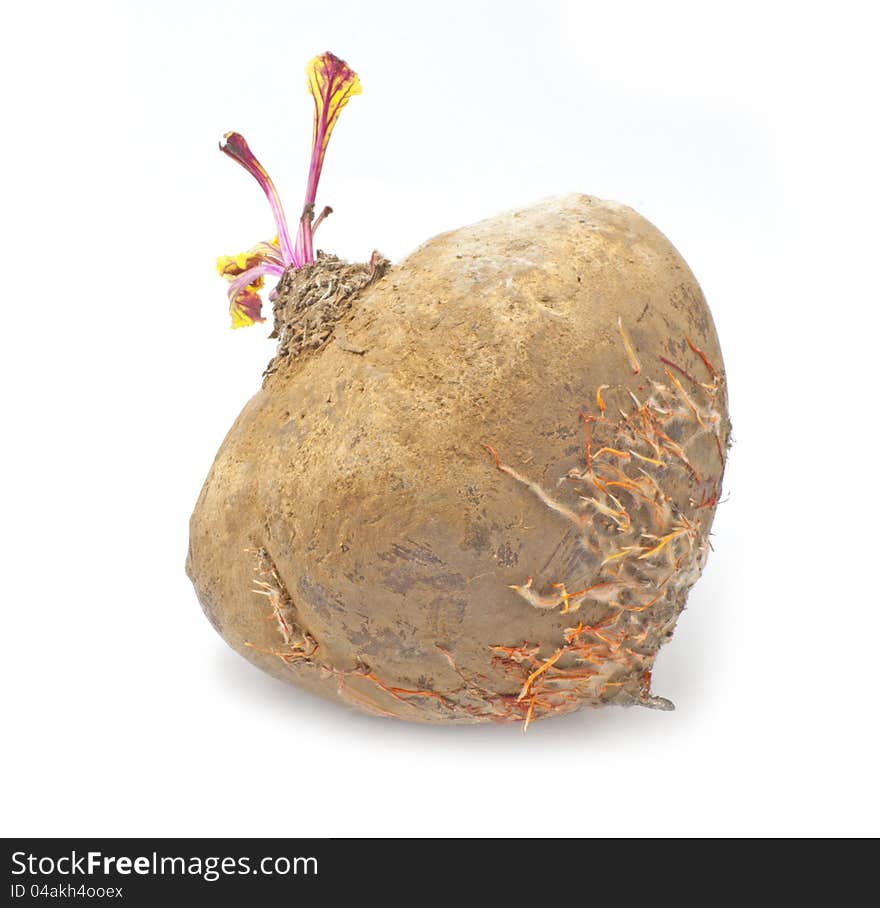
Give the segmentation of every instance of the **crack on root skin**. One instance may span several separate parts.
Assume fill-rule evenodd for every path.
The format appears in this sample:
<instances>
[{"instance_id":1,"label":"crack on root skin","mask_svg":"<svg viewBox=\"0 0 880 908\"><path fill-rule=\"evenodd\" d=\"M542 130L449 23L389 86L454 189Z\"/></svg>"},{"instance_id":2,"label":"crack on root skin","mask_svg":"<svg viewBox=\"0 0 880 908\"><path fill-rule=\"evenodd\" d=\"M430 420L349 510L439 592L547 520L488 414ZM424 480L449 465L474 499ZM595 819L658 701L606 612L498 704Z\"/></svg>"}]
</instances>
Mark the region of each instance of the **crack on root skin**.
<instances>
[{"instance_id":1,"label":"crack on root skin","mask_svg":"<svg viewBox=\"0 0 880 908\"><path fill-rule=\"evenodd\" d=\"M264 380L279 369L283 362L324 346L332 336L337 324L349 310L358 293L385 274L391 263L379 253L374 251L368 263L349 263L319 250L314 263L307 264L298 270L288 269L271 295L274 315L274 327L270 337L278 339L277 351L264 373ZM361 355L367 351L343 343L343 348Z\"/></svg>"},{"instance_id":2,"label":"crack on root skin","mask_svg":"<svg viewBox=\"0 0 880 908\"><path fill-rule=\"evenodd\" d=\"M703 382L677 364L661 356L666 382L647 380L650 392L644 404L624 385L614 390L635 408L619 409L620 418L608 417L608 384L598 386L595 397L599 415L579 414L585 432L584 467L571 470L560 482L573 484L578 503L572 506L504 463L496 449L484 443L497 469L528 489L542 503L576 528L583 551L596 570L571 593L571 584L558 578L536 590L533 576L511 588L533 608L574 614L587 604L597 619L565 630L563 644L544 658L536 644L491 647L496 661L522 680L519 701L529 697L525 726L535 718L569 709L570 698L597 706L609 702L672 710L673 703L650 692L653 661L662 643L670 637L690 589L702 571L709 548L708 532L700 512L718 503L728 425L723 414L724 376L688 338L687 343L709 375ZM709 437L719 459L717 475L701 478L686 453ZM621 320L617 326L634 375L642 370ZM692 386L686 389L679 375Z\"/></svg>"},{"instance_id":3,"label":"crack on root skin","mask_svg":"<svg viewBox=\"0 0 880 908\"><path fill-rule=\"evenodd\" d=\"M319 647L315 639L299 625L295 606L268 552L264 547L253 550L247 550L256 556L257 564L256 575L252 592L267 599L270 607L269 621L274 621L281 639L281 647L276 650L268 650L258 647L249 641L245 641L245 646L266 654L275 656L288 664L300 661L313 662L313 658L318 651Z\"/></svg>"}]
</instances>

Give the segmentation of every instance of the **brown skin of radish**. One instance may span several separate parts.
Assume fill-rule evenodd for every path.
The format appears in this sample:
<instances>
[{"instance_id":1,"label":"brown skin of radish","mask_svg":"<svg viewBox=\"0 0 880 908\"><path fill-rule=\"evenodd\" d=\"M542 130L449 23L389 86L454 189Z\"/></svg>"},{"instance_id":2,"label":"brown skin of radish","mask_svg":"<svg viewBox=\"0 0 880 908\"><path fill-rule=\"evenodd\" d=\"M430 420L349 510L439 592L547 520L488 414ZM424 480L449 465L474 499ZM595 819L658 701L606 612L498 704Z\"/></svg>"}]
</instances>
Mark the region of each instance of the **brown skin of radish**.
<instances>
[{"instance_id":1,"label":"brown skin of radish","mask_svg":"<svg viewBox=\"0 0 880 908\"><path fill-rule=\"evenodd\" d=\"M669 636L704 561L730 433L721 354L712 318L695 278L668 240L630 207L572 194L437 236L360 293L341 324L345 340L282 363L245 407L220 448L192 516L187 569L205 612L219 633L241 655L278 678L377 714L430 722L524 721L606 703L666 706L650 689L654 655ZM595 475L620 481L611 499L593 484ZM637 436L648 419L667 440ZM654 476L658 499L648 504L642 483ZM595 591L565 603L562 595L605 583Z\"/></svg>"}]
</instances>

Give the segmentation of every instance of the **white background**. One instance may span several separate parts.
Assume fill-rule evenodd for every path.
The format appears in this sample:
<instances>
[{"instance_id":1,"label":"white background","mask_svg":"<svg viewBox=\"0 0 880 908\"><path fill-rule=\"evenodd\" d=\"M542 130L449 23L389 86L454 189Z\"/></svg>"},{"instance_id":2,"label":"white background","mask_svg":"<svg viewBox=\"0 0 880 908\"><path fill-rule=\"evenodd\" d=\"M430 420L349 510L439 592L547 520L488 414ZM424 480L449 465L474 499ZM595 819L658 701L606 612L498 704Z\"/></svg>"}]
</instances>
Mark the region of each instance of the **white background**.
<instances>
[{"instance_id":1,"label":"white background","mask_svg":"<svg viewBox=\"0 0 880 908\"><path fill-rule=\"evenodd\" d=\"M19 4L4 13L0 256L4 266L2 504L3 835L823 835L880 833L878 786L878 475L880 471L876 383L878 222L877 29L868 4L460 2L152 2ZM523 737L518 727L424 728L358 716L266 678L226 648L204 619L183 570L189 514L221 438L258 383L272 348L263 328L231 332L214 256L239 251L272 232L269 210L256 184L215 149L221 133L243 131L294 212L304 186L312 121L303 64L327 48L346 58L360 73L365 93L346 108L331 143L317 203L335 206L319 245L356 260L379 248L396 261L433 234L554 193L581 191L631 204L666 232L694 269L711 303L727 361L735 441L709 565L656 669L655 690L677 702L676 713L608 709L537 724Z\"/></svg>"}]
</instances>

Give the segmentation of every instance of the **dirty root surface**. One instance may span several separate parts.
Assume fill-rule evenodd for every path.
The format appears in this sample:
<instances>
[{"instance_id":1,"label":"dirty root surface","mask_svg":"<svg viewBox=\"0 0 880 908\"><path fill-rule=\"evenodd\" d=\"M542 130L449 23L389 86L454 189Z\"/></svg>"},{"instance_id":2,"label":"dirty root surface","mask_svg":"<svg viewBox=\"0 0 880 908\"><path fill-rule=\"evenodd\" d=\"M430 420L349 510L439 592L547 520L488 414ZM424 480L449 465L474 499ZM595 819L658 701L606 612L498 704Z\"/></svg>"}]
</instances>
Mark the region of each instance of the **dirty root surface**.
<instances>
[{"instance_id":1,"label":"dirty root surface","mask_svg":"<svg viewBox=\"0 0 880 908\"><path fill-rule=\"evenodd\" d=\"M379 253L375 251L367 263L350 263L319 250L315 261L297 270L290 269L285 273L272 295L274 327L270 337L278 340L277 351L264 373L264 379L276 371L283 362L323 347L333 335L338 323L350 309L355 298L360 291L384 275L391 263ZM364 353L361 349L351 348L351 353ZM346 340L340 336L338 340L344 345Z\"/></svg>"}]
</instances>

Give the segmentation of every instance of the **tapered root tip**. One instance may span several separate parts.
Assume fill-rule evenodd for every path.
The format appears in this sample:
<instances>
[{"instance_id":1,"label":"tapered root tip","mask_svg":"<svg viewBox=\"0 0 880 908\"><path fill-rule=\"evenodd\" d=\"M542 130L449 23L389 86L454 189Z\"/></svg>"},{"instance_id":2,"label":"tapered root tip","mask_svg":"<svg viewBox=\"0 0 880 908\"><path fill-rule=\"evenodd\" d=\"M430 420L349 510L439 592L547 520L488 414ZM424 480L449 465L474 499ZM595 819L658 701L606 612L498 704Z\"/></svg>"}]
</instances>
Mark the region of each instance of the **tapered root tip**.
<instances>
[{"instance_id":1,"label":"tapered root tip","mask_svg":"<svg viewBox=\"0 0 880 908\"><path fill-rule=\"evenodd\" d=\"M667 711L675 711L675 705L672 701L666 698L658 696L650 696L637 702L639 705L646 708Z\"/></svg>"}]
</instances>

